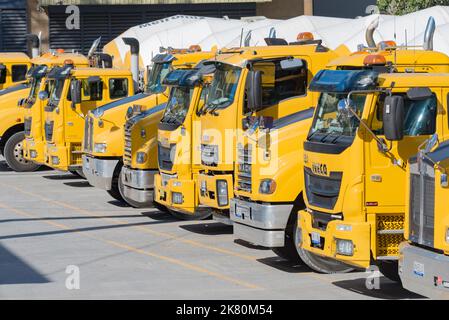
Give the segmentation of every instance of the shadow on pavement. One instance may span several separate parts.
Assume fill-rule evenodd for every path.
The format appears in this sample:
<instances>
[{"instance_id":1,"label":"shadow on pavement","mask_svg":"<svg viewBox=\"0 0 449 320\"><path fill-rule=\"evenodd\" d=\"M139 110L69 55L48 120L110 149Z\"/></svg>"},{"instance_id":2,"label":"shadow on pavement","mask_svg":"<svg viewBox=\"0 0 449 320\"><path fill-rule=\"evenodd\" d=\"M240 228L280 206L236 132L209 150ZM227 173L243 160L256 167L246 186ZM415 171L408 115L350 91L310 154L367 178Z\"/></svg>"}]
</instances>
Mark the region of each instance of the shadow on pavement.
<instances>
[{"instance_id":1,"label":"shadow on pavement","mask_svg":"<svg viewBox=\"0 0 449 320\"><path fill-rule=\"evenodd\" d=\"M190 232L203 235L217 235L232 234L233 232L233 227L229 225L222 224L222 223L217 222L215 223L200 223L196 224L184 225L178 226L181 228Z\"/></svg>"},{"instance_id":2,"label":"shadow on pavement","mask_svg":"<svg viewBox=\"0 0 449 320\"><path fill-rule=\"evenodd\" d=\"M68 173L66 174L59 174L43 176L42 177L49 180L82 180L82 178L78 176Z\"/></svg>"},{"instance_id":3,"label":"shadow on pavement","mask_svg":"<svg viewBox=\"0 0 449 320\"><path fill-rule=\"evenodd\" d=\"M424 299L426 298L406 290L402 287L400 283L394 282L384 277L380 277L380 285L379 289L371 289L367 288L366 283L366 278L361 278L348 280L344 280L333 282L333 285L354 292L367 296L375 298L384 299Z\"/></svg>"},{"instance_id":4,"label":"shadow on pavement","mask_svg":"<svg viewBox=\"0 0 449 320\"><path fill-rule=\"evenodd\" d=\"M63 184L71 187L84 188L93 188L93 186L88 183L90 182L82 180L84 181L68 182L64 182Z\"/></svg>"},{"instance_id":5,"label":"shadow on pavement","mask_svg":"<svg viewBox=\"0 0 449 320\"><path fill-rule=\"evenodd\" d=\"M124 224L118 224L101 226L80 228L60 230L40 232L27 233L23 234L15 234L0 236L0 240L11 239L23 238L44 236L57 235L61 235L73 233L94 231L103 230L116 229L133 227L140 226L160 224L166 222L160 221L155 221L153 222L147 222Z\"/></svg>"},{"instance_id":6,"label":"shadow on pavement","mask_svg":"<svg viewBox=\"0 0 449 320\"><path fill-rule=\"evenodd\" d=\"M269 257L265 258L257 259L257 261L266 265L284 272L293 273L300 273L311 272L311 269L306 266L306 265L299 262L293 262L282 258L277 256L273 257Z\"/></svg>"},{"instance_id":7,"label":"shadow on pavement","mask_svg":"<svg viewBox=\"0 0 449 320\"><path fill-rule=\"evenodd\" d=\"M0 285L17 284L46 283L50 282L46 277L42 275L36 270L24 261L0 244Z\"/></svg>"},{"instance_id":8,"label":"shadow on pavement","mask_svg":"<svg viewBox=\"0 0 449 320\"><path fill-rule=\"evenodd\" d=\"M117 207L124 208L132 208L129 205L122 201L116 200L110 200L112 201L108 201L107 203Z\"/></svg>"},{"instance_id":9,"label":"shadow on pavement","mask_svg":"<svg viewBox=\"0 0 449 320\"><path fill-rule=\"evenodd\" d=\"M263 250L267 251L268 250L272 250L269 248L253 244L243 240L239 239L235 239L234 242L236 244L241 245L247 248L255 250Z\"/></svg>"},{"instance_id":10,"label":"shadow on pavement","mask_svg":"<svg viewBox=\"0 0 449 320\"><path fill-rule=\"evenodd\" d=\"M170 214L166 212L157 211L153 211L151 212L142 212L141 214L146 217L153 219L153 220L173 222L180 221Z\"/></svg>"},{"instance_id":11,"label":"shadow on pavement","mask_svg":"<svg viewBox=\"0 0 449 320\"><path fill-rule=\"evenodd\" d=\"M4 160L2 161L0 161L0 172L10 172L13 170L11 169L10 169Z\"/></svg>"},{"instance_id":12,"label":"shadow on pavement","mask_svg":"<svg viewBox=\"0 0 449 320\"><path fill-rule=\"evenodd\" d=\"M45 221L51 221L56 220L54 221L63 220L84 220L105 219L109 219L132 218L141 218L141 216L137 214L133 215L121 215L99 216L76 216L56 217L52 217L30 218L22 218L6 219L0 220L0 224L3 223L18 222L22 222Z\"/></svg>"}]
</instances>

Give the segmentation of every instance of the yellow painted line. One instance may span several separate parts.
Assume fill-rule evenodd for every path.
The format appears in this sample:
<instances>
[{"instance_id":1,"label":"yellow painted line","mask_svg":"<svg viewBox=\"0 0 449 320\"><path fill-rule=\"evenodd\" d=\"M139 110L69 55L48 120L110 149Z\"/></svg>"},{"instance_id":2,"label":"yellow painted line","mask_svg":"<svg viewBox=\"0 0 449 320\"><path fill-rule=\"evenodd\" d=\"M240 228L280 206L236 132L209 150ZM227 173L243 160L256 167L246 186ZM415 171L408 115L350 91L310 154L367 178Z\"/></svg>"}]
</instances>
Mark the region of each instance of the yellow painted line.
<instances>
[{"instance_id":1,"label":"yellow painted line","mask_svg":"<svg viewBox=\"0 0 449 320\"><path fill-rule=\"evenodd\" d=\"M192 240L185 239L181 238L169 233L152 230L147 227L141 226L133 226L132 228L142 231L142 232L166 238L196 247L201 248L220 253L240 258L251 261L257 261L258 257L239 253L202 243ZM116 224L126 224L125 222L112 218L104 218L101 215L95 214L88 210L77 207L67 203L47 198L38 194L20 189L22 188L8 186L9 188L13 188L22 193L27 195L39 198L43 201L67 208L88 216L95 217L99 217ZM2 185L6 186L5 184L1 183Z\"/></svg>"},{"instance_id":2,"label":"yellow painted line","mask_svg":"<svg viewBox=\"0 0 449 320\"><path fill-rule=\"evenodd\" d=\"M219 279L228 282L250 289L257 289L259 290L264 289L259 286L224 275L190 263L185 262L181 260L147 251L119 242L99 237L78 232L80 235L89 238L108 244L112 246L130 251L139 254L152 257L184 268L211 276ZM39 216L31 214L22 210L11 207L0 201L0 207L21 216L25 216L31 218L39 218ZM63 224L50 221L40 221L40 222L66 230L70 230L72 228Z\"/></svg>"}]
</instances>

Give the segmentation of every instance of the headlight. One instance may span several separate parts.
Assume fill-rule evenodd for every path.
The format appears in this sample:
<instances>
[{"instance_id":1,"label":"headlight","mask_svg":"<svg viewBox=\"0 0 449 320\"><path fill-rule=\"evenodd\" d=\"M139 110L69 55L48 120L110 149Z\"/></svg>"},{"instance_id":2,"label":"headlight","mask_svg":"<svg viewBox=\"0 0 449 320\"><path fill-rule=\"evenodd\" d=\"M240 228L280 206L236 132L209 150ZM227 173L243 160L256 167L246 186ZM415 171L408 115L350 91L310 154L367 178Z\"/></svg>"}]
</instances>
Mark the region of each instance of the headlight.
<instances>
[{"instance_id":1,"label":"headlight","mask_svg":"<svg viewBox=\"0 0 449 320\"><path fill-rule=\"evenodd\" d=\"M107 144L105 143L95 143L94 148L94 152L97 153L105 153L107 148Z\"/></svg>"},{"instance_id":2,"label":"headlight","mask_svg":"<svg viewBox=\"0 0 449 320\"><path fill-rule=\"evenodd\" d=\"M177 192L172 192L172 203L175 204L182 204L183 202L183 197L181 193Z\"/></svg>"},{"instance_id":3,"label":"headlight","mask_svg":"<svg viewBox=\"0 0 449 320\"><path fill-rule=\"evenodd\" d=\"M259 191L259 193L264 194L272 194L275 192L276 188L276 183L274 180L270 179L265 179L260 182Z\"/></svg>"},{"instance_id":4,"label":"headlight","mask_svg":"<svg viewBox=\"0 0 449 320\"><path fill-rule=\"evenodd\" d=\"M136 156L136 161L138 164L142 164L146 162L147 158L147 156L145 152L138 152Z\"/></svg>"},{"instance_id":5,"label":"headlight","mask_svg":"<svg viewBox=\"0 0 449 320\"><path fill-rule=\"evenodd\" d=\"M447 228L446 231L446 243L448 243L449 245L449 228Z\"/></svg>"},{"instance_id":6,"label":"headlight","mask_svg":"<svg viewBox=\"0 0 449 320\"><path fill-rule=\"evenodd\" d=\"M353 243L351 240L337 239L336 240L336 249L338 254L348 256L352 256L354 248Z\"/></svg>"},{"instance_id":7,"label":"headlight","mask_svg":"<svg viewBox=\"0 0 449 320\"><path fill-rule=\"evenodd\" d=\"M54 165L59 165L60 161L58 156L52 156L51 158L53 166Z\"/></svg>"},{"instance_id":8,"label":"headlight","mask_svg":"<svg viewBox=\"0 0 449 320\"><path fill-rule=\"evenodd\" d=\"M227 206L228 204L228 190L227 181L223 180L217 180L217 193L218 205L221 206Z\"/></svg>"}]
</instances>

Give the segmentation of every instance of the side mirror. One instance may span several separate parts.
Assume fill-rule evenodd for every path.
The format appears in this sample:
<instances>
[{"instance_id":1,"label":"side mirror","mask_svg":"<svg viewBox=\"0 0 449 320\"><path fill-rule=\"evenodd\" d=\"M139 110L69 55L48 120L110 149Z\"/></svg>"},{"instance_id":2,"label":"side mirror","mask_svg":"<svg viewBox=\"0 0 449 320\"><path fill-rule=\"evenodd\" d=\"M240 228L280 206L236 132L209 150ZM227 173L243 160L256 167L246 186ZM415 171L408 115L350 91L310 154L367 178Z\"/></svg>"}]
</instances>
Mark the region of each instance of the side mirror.
<instances>
[{"instance_id":1,"label":"side mirror","mask_svg":"<svg viewBox=\"0 0 449 320\"><path fill-rule=\"evenodd\" d=\"M257 111L262 105L262 71L249 71L247 78L246 86L247 104L249 110L253 111Z\"/></svg>"},{"instance_id":2,"label":"side mirror","mask_svg":"<svg viewBox=\"0 0 449 320\"><path fill-rule=\"evenodd\" d=\"M285 59L279 62L282 70L288 70L297 69L303 67L304 65L303 61L300 59L295 58L291 59Z\"/></svg>"},{"instance_id":3,"label":"side mirror","mask_svg":"<svg viewBox=\"0 0 449 320\"><path fill-rule=\"evenodd\" d=\"M352 101L350 99L346 98L338 100L337 109L338 113L346 118L351 118L353 115L349 109L351 108Z\"/></svg>"},{"instance_id":4,"label":"side mirror","mask_svg":"<svg viewBox=\"0 0 449 320\"><path fill-rule=\"evenodd\" d=\"M82 103L80 102L82 101L81 94L81 80L74 80L71 82L70 89L72 104L72 108L75 108L76 104Z\"/></svg>"},{"instance_id":5,"label":"side mirror","mask_svg":"<svg viewBox=\"0 0 449 320\"><path fill-rule=\"evenodd\" d=\"M49 96L47 91L40 91L38 94L39 99L43 101L48 100Z\"/></svg>"},{"instance_id":6,"label":"side mirror","mask_svg":"<svg viewBox=\"0 0 449 320\"><path fill-rule=\"evenodd\" d=\"M385 99L383 112L384 132L386 139L390 141L399 141L403 139L404 115L404 98L401 96L394 95L392 96L387 96Z\"/></svg>"},{"instance_id":7,"label":"side mirror","mask_svg":"<svg viewBox=\"0 0 449 320\"><path fill-rule=\"evenodd\" d=\"M27 98L22 98L18 100L18 104L17 105L18 107L22 107L26 102Z\"/></svg>"},{"instance_id":8,"label":"side mirror","mask_svg":"<svg viewBox=\"0 0 449 320\"><path fill-rule=\"evenodd\" d=\"M425 146L424 151L426 154L430 152L435 147L438 142L438 134L435 133L427 140Z\"/></svg>"},{"instance_id":9,"label":"side mirror","mask_svg":"<svg viewBox=\"0 0 449 320\"><path fill-rule=\"evenodd\" d=\"M261 129L270 130L272 129L274 125L274 121L273 117L269 116L262 116L260 119L260 123L259 125Z\"/></svg>"}]
</instances>

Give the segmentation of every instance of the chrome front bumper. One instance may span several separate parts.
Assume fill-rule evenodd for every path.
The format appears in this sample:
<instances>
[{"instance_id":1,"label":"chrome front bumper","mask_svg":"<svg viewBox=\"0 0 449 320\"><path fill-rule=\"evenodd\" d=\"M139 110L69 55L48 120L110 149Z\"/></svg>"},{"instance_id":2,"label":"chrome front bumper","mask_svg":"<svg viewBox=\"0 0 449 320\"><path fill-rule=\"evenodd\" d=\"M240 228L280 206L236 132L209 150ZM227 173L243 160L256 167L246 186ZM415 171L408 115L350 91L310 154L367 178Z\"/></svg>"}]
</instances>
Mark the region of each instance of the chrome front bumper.
<instances>
[{"instance_id":1,"label":"chrome front bumper","mask_svg":"<svg viewBox=\"0 0 449 320\"><path fill-rule=\"evenodd\" d=\"M285 231L293 205L267 205L244 201L234 198L230 202L230 217L234 224L234 238L244 240L265 247L284 247Z\"/></svg>"},{"instance_id":2,"label":"chrome front bumper","mask_svg":"<svg viewBox=\"0 0 449 320\"><path fill-rule=\"evenodd\" d=\"M403 287L410 291L414 292L433 299L449 299L449 256L411 245L407 242L402 242L399 248L400 253L399 264L399 275L401 279Z\"/></svg>"},{"instance_id":3,"label":"chrome front bumper","mask_svg":"<svg viewBox=\"0 0 449 320\"><path fill-rule=\"evenodd\" d=\"M154 199L154 177L159 171L151 170L146 171L142 170L134 170L127 167L123 167L121 177L123 185L123 192L125 197L137 202L142 203L148 203L149 206L151 206Z\"/></svg>"},{"instance_id":4,"label":"chrome front bumper","mask_svg":"<svg viewBox=\"0 0 449 320\"><path fill-rule=\"evenodd\" d=\"M84 155L83 156L83 172L86 178L91 185L100 189L107 190L107 191L112 189L112 183L114 172L119 161L115 159L100 159Z\"/></svg>"}]
</instances>

